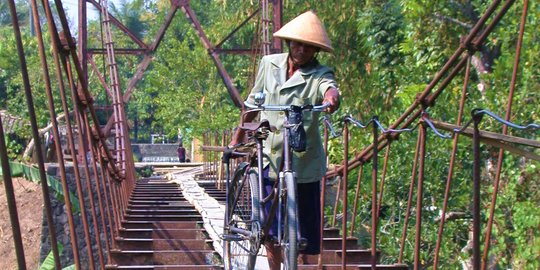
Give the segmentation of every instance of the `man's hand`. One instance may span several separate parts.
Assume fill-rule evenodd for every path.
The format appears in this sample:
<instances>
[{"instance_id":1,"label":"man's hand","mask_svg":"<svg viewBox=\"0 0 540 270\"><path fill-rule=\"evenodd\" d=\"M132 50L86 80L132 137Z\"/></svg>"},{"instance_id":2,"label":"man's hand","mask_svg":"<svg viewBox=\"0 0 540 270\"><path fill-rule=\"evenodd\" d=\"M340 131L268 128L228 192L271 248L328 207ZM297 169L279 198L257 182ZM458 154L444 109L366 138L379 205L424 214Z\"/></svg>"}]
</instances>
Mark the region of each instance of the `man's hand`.
<instances>
[{"instance_id":1,"label":"man's hand","mask_svg":"<svg viewBox=\"0 0 540 270\"><path fill-rule=\"evenodd\" d=\"M323 101L323 104L327 103L331 105L325 109L326 112L331 113L335 112L339 107L340 103L340 94L338 89L333 87L328 89L325 93Z\"/></svg>"}]
</instances>

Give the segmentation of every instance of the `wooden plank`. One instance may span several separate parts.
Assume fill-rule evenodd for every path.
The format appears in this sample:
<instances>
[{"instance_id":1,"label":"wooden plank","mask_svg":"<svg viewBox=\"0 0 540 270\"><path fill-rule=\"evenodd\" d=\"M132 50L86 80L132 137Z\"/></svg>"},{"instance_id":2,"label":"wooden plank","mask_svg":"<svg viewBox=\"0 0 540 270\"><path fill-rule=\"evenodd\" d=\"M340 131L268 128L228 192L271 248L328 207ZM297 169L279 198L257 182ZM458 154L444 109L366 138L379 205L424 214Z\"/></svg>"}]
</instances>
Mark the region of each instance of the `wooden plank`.
<instances>
[{"instance_id":1,"label":"wooden plank","mask_svg":"<svg viewBox=\"0 0 540 270\"><path fill-rule=\"evenodd\" d=\"M481 142L491 145L495 147L503 149L511 153L531 159L535 160L540 161L540 155L528 150L516 147L514 144L518 144L538 148L540 148L540 141L528 139L507 135L492 132L484 131L480 130L480 138ZM432 122L436 128L452 132L457 129L460 129L461 127L452 124L436 121L432 121ZM473 128L467 128L460 133L468 137L472 137L473 132Z\"/></svg>"},{"instance_id":2,"label":"wooden plank","mask_svg":"<svg viewBox=\"0 0 540 270\"><path fill-rule=\"evenodd\" d=\"M480 130L480 138L484 139L488 139L497 140L506 143L512 143L539 148L540 148L540 141L536 140L527 139L513 136L507 135L491 132ZM452 132L457 129L462 128L459 126L443 122L430 120L436 128ZM466 128L461 134L471 137L473 133L473 128Z\"/></svg>"}]
</instances>

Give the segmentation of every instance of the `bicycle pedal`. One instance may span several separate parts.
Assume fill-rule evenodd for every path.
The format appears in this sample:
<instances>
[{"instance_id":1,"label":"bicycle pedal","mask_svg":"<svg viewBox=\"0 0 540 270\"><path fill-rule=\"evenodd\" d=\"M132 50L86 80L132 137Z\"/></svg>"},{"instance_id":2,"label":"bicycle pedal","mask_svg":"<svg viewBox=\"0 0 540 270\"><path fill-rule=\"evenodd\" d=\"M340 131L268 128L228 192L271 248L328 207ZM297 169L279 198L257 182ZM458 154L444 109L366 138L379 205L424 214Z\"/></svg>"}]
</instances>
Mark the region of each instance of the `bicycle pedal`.
<instances>
[{"instance_id":1,"label":"bicycle pedal","mask_svg":"<svg viewBox=\"0 0 540 270\"><path fill-rule=\"evenodd\" d=\"M238 235L228 234L223 234L221 238L225 241L240 241L245 240L242 236Z\"/></svg>"},{"instance_id":2,"label":"bicycle pedal","mask_svg":"<svg viewBox=\"0 0 540 270\"><path fill-rule=\"evenodd\" d=\"M302 237L302 238L299 239L298 244L298 249L301 251L305 250L307 248L308 244L308 243L307 239Z\"/></svg>"}]
</instances>

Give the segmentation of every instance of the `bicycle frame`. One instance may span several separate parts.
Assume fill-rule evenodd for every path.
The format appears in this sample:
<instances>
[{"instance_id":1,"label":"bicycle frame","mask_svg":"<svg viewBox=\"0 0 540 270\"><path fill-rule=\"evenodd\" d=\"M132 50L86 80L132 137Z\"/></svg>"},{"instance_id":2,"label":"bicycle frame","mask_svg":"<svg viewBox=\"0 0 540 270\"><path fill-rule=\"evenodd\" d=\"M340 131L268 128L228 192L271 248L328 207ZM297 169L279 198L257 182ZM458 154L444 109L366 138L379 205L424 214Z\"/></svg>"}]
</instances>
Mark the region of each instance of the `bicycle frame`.
<instances>
[{"instance_id":1,"label":"bicycle frame","mask_svg":"<svg viewBox=\"0 0 540 270\"><path fill-rule=\"evenodd\" d=\"M290 124L290 112L322 111L329 105L315 106L275 106L251 105L246 103L247 108L252 108L247 113L266 110L271 111L284 111L284 120L282 132L283 136L283 145L282 149L283 161L277 181L277 192L275 187L265 198L263 190L264 185L263 172L264 168L263 159L263 142L267 136L269 124L263 127L262 122L257 125L249 127L244 126L240 127L252 131L256 144L256 155L249 155L249 164L244 164L240 169L242 176L236 175L239 170L235 171L235 180L230 181L230 154L224 154L224 160L227 164L227 182L226 189L227 195L226 202L225 229L234 235L224 235L225 241L249 241L245 245L239 244L244 250L248 251L245 247L250 246L250 256L255 256L261 244L260 240L266 241L275 219L277 216L277 242L285 251L286 255L283 261L292 269L296 269L296 257L300 239L299 225L297 217L298 213L296 201L296 183L292 160L292 148L290 144L291 128L303 123ZM246 184L250 187L252 197L251 202L255 212L251 212L252 219L240 221L245 223L236 223L232 214L242 207L237 204L242 190ZM251 175L250 168L254 165L253 158L257 157L258 176L256 180ZM234 194L230 194L230 187L235 187ZM264 211L270 202L270 211ZM255 184L257 192L252 191ZM237 228L236 224L244 224ZM249 262L253 262L256 258L252 258ZM249 226L243 226L248 222ZM234 201L230 202L231 196Z\"/></svg>"},{"instance_id":2,"label":"bicycle frame","mask_svg":"<svg viewBox=\"0 0 540 270\"><path fill-rule=\"evenodd\" d=\"M270 202L272 203L269 211L270 215L266 216L266 211L261 211L261 223L263 224L262 229L266 236L274 218L276 217L275 210L277 210L278 230L278 243L282 243L282 226L283 210L281 206L283 205L283 192L285 189L283 181L285 174L291 174L295 178L295 174L292 167L292 151L289 142L289 135L291 126L288 121L289 117L289 110L285 110L285 118L283 132L283 167L280 172L278 180L278 189L276 193L273 192L265 197L262 188L259 188L259 195L262 210ZM256 158L257 156L258 179L259 187L263 187L263 177L262 172L264 168L263 161L263 139L255 138L257 150ZM260 109L254 109L247 112L251 112L260 111ZM248 232L243 233L243 235L248 236ZM272 199L271 202L267 200Z\"/></svg>"},{"instance_id":3,"label":"bicycle frame","mask_svg":"<svg viewBox=\"0 0 540 270\"><path fill-rule=\"evenodd\" d=\"M295 177L292 167L291 148L289 144L289 135L291 126L290 126L288 121L289 117L289 112L285 110L285 117L283 135L283 168L280 172L278 182L279 180L278 186L279 186L277 195L279 200L278 215L278 243L282 243L282 228L283 208L279 206L283 206L283 198L284 182L285 174L292 174L293 178ZM296 229L299 235L299 228Z\"/></svg>"}]
</instances>

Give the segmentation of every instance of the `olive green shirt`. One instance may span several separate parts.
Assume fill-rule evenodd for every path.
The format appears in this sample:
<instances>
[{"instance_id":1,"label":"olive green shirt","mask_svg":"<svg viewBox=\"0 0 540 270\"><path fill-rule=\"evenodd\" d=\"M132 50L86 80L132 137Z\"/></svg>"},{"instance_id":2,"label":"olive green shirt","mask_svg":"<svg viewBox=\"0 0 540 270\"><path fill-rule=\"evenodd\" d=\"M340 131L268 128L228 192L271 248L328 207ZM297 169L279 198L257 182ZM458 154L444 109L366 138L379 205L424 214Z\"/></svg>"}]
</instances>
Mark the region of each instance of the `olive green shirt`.
<instances>
[{"instance_id":1,"label":"olive green shirt","mask_svg":"<svg viewBox=\"0 0 540 270\"><path fill-rule=\"evenodd\" d=\"M317 63L306 68L299 68L287 81L287 65L288 53L264 56L261 61L255 83L247 102L253 103L253 94L262 91L266 94L265 105L321 105L325 92L332 87L337 88L333 72L330 68ZM326 160L319 128L319 113L305 111L303 115L303 124L307 137L307 148L304 153L292 152L292 166L296 173L297 183L307 183L320 181L326 172ZM260 118L269 120L270 124L276 127L277 131L270 134L264 145L265 166L269 165L270 169L269 175L271 179L277 179L278 173L281 168L282 161L284 112L272 112L262 111Z\"/></svg>"}]
</instances>

